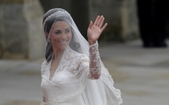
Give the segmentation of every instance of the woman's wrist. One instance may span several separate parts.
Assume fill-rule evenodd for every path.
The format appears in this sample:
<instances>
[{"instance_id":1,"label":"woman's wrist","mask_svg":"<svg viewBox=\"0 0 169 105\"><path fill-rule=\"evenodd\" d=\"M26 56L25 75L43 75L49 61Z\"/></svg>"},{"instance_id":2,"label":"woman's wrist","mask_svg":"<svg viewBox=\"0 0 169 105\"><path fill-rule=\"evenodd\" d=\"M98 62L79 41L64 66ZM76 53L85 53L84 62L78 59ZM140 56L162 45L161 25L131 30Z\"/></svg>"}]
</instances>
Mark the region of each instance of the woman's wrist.
<instances>
[{"instance_id":1,"label":"woman's wrist","mask_svg":"<svg viewBox=\"0 0 169 105\"><path fill-rule=\"evenodd\" d=\"M97 41L89 40L88 40L89 45L92 45L96 43L98 41L96 40Z\"/></svg>"},{"instance_id":2,"label":"woman's wrist","mask_svg":"<svg viewBox=\"0 0 169 105\"><path fill-rule=\"evenodd\" d=\"M89 48L98 47L98 41L97 41L93 44L89 44Z\"/></svg>"}]
</instances>

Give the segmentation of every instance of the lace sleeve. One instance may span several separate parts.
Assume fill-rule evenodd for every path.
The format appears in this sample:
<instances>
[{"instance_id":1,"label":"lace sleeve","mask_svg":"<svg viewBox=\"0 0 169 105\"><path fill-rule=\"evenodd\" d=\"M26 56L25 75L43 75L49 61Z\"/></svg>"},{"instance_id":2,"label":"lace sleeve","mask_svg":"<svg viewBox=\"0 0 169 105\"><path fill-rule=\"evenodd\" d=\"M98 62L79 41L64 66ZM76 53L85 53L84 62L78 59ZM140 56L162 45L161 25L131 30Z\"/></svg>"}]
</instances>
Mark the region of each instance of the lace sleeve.
<instances>
[{"instance_id":1,"label":"lace sleeve","mask_svg":"<svg viewBox=\"0 0 169 105\"><path fill-rule=\"evenodd\" d=\"M100 55L98 49L98 42L94 43L96 44L90 45L89 53L90 55L89 54L90 62L89 68L90 66L89 72L89 76L87 76L91 79L98 79L100 76L101 72L101 68Z\"/></svg>"}]
</instances>

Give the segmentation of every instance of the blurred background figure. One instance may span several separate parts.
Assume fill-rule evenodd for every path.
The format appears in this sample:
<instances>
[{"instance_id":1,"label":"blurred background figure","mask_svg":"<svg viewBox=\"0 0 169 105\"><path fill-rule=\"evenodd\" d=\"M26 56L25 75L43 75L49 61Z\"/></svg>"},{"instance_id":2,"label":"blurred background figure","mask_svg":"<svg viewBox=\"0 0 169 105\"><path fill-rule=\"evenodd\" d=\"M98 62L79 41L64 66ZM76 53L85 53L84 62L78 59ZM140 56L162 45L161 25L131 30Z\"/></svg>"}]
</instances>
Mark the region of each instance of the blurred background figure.
<instances>
[{"instance_id":1,"label":"blurred background figure","mask_svg":"<svg viewBox=\"0 0 169 105\"><path fill-rule=\"evenodd\" d=\"M143 47L149 48L152 47L167 47L166 41L165 41L167 37L166 28L168 16L169 16L168 11L169 1L167 0L137 0L138 13L138 17L140 28L140 35L143 42Z\"/></svg>"}]
</instances>

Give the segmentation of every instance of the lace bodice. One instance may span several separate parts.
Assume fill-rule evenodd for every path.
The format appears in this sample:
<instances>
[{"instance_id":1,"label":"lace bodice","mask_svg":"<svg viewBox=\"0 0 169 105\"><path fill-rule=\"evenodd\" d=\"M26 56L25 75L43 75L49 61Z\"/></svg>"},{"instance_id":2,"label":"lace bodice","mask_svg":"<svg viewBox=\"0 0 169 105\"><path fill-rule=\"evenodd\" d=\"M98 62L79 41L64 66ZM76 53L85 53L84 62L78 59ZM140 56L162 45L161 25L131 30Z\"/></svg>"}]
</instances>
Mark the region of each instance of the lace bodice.
<instances>
[{"instance_id":1,"label":"lace bodice","mask_svg":"<svg viewBox=\"0 0 169 105\"><path fill-rule=\"evenodd\" d=\"M90 57L87 56L74 51L69 47L66 49L62 57L62 59L52 78L50 80L50 71L51 61L49 62L43 62L41 69L42 80L41 85L44 96L46 99L46 105L83 105L83 104L80 98L81 93L83 92L86 85L86 80L89 79L94 79L100 76L100 72L101 68L100 63L100 58L98 50L98 45L97 43L91 46L90 47Z\"/></svg>"}]
</instances>

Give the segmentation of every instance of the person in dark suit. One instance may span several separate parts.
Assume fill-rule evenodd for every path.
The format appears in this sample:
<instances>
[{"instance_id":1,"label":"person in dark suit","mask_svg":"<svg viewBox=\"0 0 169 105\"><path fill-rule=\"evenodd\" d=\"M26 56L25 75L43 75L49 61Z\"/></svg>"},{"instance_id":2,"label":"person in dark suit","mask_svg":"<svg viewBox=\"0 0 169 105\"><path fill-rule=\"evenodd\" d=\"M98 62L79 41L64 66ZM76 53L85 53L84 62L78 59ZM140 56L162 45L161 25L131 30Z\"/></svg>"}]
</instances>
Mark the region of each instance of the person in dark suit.
<instances>
[{"instance_id":1,"label":"person in dark suit","mask_svg":"<svg viewBox=\"0 0 169 105\"><path fill-rule=\"evenodd\" d=\"M138 14L139 22L140 32L140 36L143 42L143 47L167 47L166 40L167 36L166 29L166 25L169 11L168 8L169 1L167 0L137 0Z\"/></svg>"}]
</instances>

